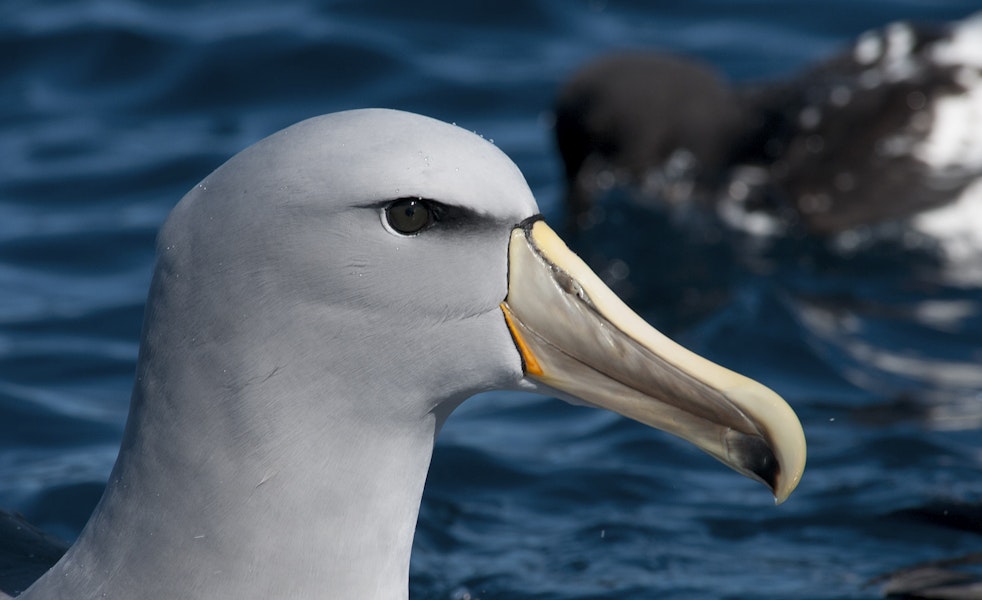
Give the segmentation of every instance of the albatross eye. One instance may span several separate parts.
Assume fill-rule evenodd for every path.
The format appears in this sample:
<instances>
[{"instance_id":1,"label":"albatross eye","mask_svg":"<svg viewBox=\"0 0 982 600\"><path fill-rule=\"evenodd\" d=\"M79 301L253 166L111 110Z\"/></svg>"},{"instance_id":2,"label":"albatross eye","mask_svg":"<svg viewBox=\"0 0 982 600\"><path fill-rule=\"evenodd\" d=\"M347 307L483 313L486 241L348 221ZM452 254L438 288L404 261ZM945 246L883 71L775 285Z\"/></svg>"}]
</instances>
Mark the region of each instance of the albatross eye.
<instances>
[{"instance_id":1,"label":"albatross eye","mask_svg":"<svg viewBox=\"0 0 982 600\"><path fill-rule=\"evenodd\" d=\"M385 212L387 222L392 229L401 234L410 235L420 231L433 222L435 215L426 201L414 198L403 198L395 201L386 207Z\"/></svg>"}]
</instances>

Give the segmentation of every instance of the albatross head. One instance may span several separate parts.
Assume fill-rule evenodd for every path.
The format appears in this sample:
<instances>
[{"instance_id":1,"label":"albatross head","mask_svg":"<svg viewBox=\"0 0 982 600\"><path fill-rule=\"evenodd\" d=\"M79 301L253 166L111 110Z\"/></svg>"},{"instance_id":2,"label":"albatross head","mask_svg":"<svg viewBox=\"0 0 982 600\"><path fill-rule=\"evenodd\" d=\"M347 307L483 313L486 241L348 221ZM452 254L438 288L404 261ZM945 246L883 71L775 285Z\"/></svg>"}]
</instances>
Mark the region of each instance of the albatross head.
<instances>
[{"instance_id":1,"label":"albatross head","mask_svg":"<svg viewBox=\"0 0 982 600\"><path fill-rule=\"evenodd\" d=\"M782 502L797 484L806 459L803 432L792 410L772 390L681 349L628 309L546 225L518 168L496 147L470 132L424 117L391 110L359 110L310 119L275 134L239 154L206 178L178 204L160 234L128 427L106 493L75 547L25 598L107 594L113 597L405 597L413 530L435 435L452 408L478 391L525 388L608 409L684 438L744 475L763 481Z\"/></svg>"}]
</instances>

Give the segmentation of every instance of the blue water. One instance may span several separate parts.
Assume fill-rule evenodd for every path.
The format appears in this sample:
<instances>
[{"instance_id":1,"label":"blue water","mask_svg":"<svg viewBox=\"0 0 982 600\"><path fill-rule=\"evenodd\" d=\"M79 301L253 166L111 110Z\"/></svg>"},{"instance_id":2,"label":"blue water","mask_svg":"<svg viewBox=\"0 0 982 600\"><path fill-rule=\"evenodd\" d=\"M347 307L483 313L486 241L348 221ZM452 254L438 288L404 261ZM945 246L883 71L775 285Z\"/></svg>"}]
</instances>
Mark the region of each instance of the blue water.
<instances>
[{"instance_id":1,"label":"blue water","mask_svg":"<svg viewBox=\"0 0 982 600\"><path fill-rule=\"evenodd\" d=\"M0 7L0 504L69 539L78 534L112 466L125 418L156 229L184 192L236 151L288 124L313 115L354 107L387 106L428 114L480 132L508 153L523 170L548 219L561 222L561 172L549 133L550 107L557 87L578 64L614 48L655 46L703 57L737 80L778 77L834 51L866 29L900 18L955 19L979 7L978 1L888 0L690 0L654 3L555 0L474 2L255 2L6 0ZM954 518L982 504L982 294L975 286L948 282L917 256L889 247L841 255L806 247L778 249L747 264L711 240L688 240L654 217L625 206L609 227L575 242L600 271L616 264L630 268L617 287L649 319L690 347L774 387L797 409L809 439L809 465L797 493L776 508L766 492L683 443L615 416L529 395L488 394L466 403L449 422L439 441L423 501L412 566L414 598L833 598L878 598L868 579L906 564L982 549L978 518ZM646 221L657 235L628 233Z\"/></svg>"}]
</instances>

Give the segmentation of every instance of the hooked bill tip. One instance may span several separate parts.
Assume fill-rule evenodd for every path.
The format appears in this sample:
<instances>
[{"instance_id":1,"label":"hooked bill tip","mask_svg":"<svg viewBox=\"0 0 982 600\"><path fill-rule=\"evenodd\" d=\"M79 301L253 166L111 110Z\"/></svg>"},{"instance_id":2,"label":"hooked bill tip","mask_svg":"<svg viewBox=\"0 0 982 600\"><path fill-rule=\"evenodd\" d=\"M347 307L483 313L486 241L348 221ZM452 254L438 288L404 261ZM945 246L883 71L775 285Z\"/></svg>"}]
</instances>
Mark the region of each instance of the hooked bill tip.
<instances>
[{"instance_id":1,"label":"hooked bill tip","mask_svg":"<svg viewBox=\"0 0 982 600\"><path fill-rule=\"evenodd\" d=\"M748 474L758 479L770 487L771 491L777 492L778 480L780 473L780 465L770 445L761 436L745 434L731 429L726 435L726 445L730 459Z\"/></svg>"}]
</instances>

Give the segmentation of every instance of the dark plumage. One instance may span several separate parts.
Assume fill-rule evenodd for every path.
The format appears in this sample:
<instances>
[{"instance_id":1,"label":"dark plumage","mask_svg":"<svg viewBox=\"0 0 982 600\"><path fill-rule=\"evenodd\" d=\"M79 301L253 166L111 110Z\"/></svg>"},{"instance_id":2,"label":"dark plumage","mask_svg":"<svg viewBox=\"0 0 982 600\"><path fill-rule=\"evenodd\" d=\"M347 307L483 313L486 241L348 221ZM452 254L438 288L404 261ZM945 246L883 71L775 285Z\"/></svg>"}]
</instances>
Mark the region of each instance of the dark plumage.
<instances>
[{"instance_id":1,"label":"dark plumage","mask_svg":"<svg viewBox=\"0 0 982 600\"><path fill-rule=\"evenodd\" d=\"M557 101L555 135L566 170L569 211L581 226L590 224L590 209L600 190L623 183L648 196L672 203L694 203L712 206L729 225L755 233L769 233L793 226L815 234L833 234L855 227L906 218L953 202L982 174L982 139L969 132L982 129L982 51L982 16L948 27L919 27L899 22L861 36L853 47L786 80L763 84L731 86L706 65L683 57L641 52L610 55L584 67L562 88ZM950 127L952 119L961 123L963 131Z\"/></svg>"}]
</instances>

